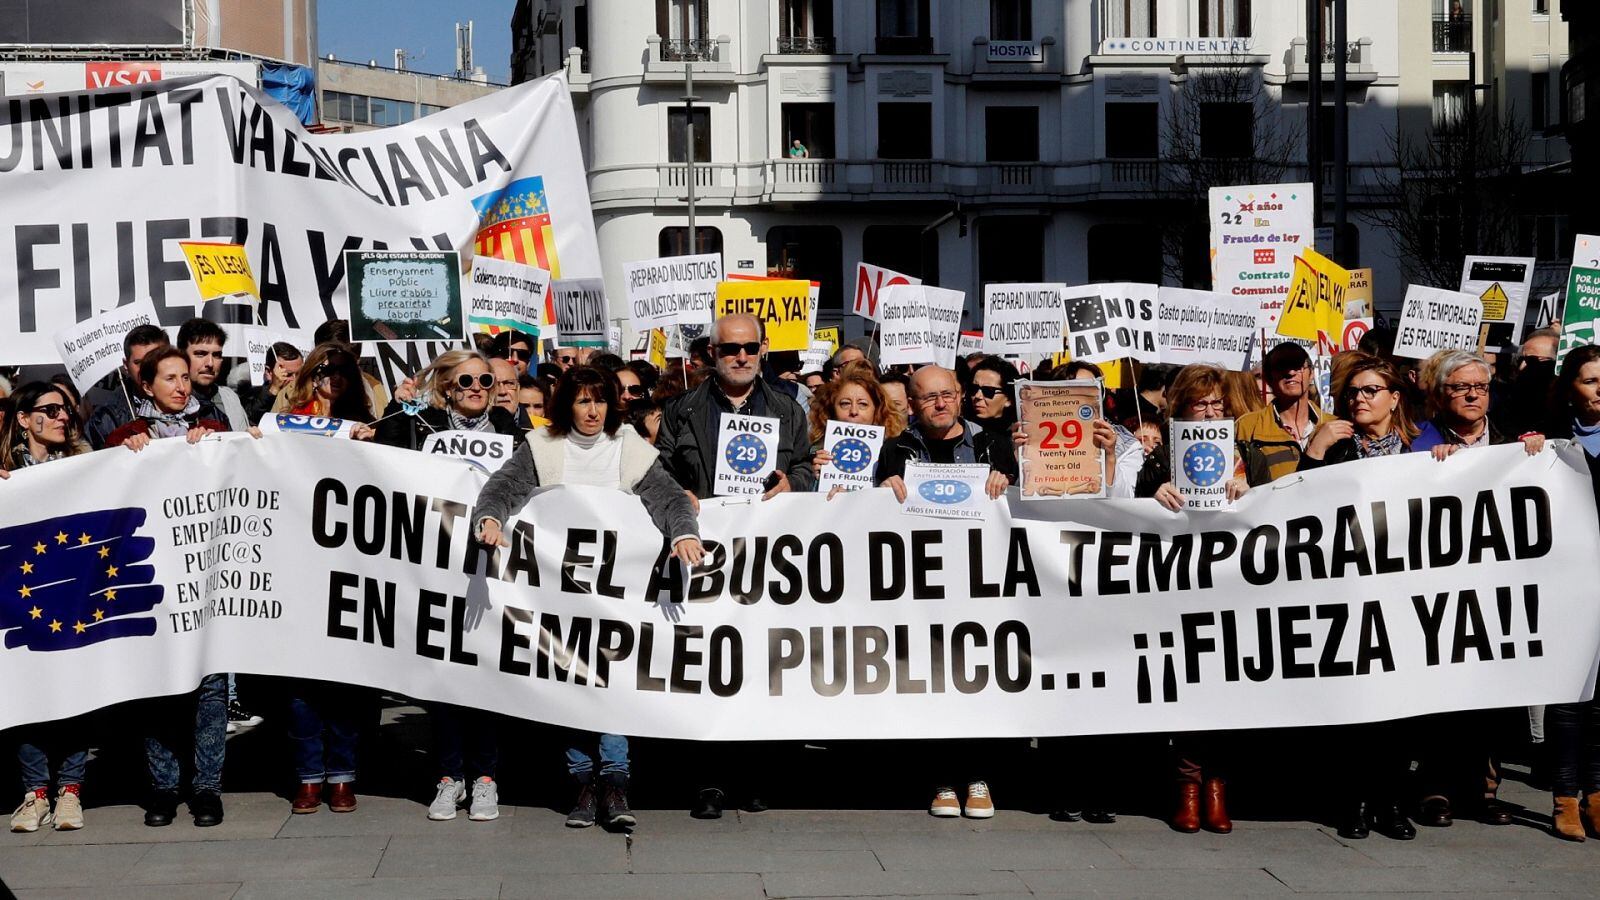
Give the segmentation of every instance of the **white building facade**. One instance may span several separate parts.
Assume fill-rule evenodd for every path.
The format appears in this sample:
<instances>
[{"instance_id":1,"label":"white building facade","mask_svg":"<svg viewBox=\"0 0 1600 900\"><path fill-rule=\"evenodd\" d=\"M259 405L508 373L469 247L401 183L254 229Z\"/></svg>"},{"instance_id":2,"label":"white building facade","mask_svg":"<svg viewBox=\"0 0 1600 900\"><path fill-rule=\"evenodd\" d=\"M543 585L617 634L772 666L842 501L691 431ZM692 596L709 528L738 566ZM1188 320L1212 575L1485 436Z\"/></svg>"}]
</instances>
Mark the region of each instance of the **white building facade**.
<instances>
[{"instance_id":1,"label":"white building facade","mask_svg":"<svg viewBox=\"0 0 1600 900\"><path fill-rule=\"evenodd\" d=\"M1304 127L1307 98L1306 2L1284 0L521 0L514 21L513 81L564 70L576 102L608 288L620 295L623 262L688 251L687 198L692 177L699 249L722 251L728 271L810 278L822 282L822 321L845 320L852 334L862 325L848 310L857 260L886 266L966 293L974 323L985 282L1200 281L1206 266L1161 237L1172 202L1170 131L1186 86L1212 72L1244 73L1268 102L1264 108L1199 109L1198 153L1223 155L1257 152L1263 135L1287 138L1294 147L1282 180L1307 180ZM1482 103L1518 104L1542 87L1553 105L1550 73L1559 71L1567 42L1559 18L1537 13L1539 0L1443 0L1349 0L1347 45L1351 206L1376 203L1393 136L1403 128L1424 128L1461 84ZM1353 213L1353 257L1374 269L1380 309L1397 307L1404 285L1383 233ZM1493 24L1469 25L1473 5L1493 7ZM1565 149L1540 137L1541 161L1555 162ZM1332 61L1323 64L1324 103L1334 102ZM694 110L684 109L686 69L693 73ZM1331 174L1325 215L1332 219Z\"/></svg>"}]
</instances>

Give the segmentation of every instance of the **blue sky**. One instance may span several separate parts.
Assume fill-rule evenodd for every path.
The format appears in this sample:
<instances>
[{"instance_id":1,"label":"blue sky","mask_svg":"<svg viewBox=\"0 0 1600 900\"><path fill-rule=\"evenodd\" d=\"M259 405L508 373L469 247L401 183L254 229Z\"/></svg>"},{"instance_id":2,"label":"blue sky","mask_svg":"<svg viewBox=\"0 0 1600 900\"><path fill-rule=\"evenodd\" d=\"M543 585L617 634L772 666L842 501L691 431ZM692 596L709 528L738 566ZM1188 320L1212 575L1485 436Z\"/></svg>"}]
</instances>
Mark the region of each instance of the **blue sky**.
<instances>
[{"instance_id":1,"label":"blue sky","mask_svg":"<svg viewBox=\"0 0 1600 900\"><path fill-rule=\"evenodd\" d=\"M449 0L445 3L422 0L318 0L318 56L334 53L340 59L364 61L374 58L380 65L393 66L395 48L404 48L413 61L407 66L416 71L447 74L454 70L455 22L474 21L474 63L484 69L492 82L505 83L509 80L510 22L516 0Z\"/></svg>"}]
</instances>

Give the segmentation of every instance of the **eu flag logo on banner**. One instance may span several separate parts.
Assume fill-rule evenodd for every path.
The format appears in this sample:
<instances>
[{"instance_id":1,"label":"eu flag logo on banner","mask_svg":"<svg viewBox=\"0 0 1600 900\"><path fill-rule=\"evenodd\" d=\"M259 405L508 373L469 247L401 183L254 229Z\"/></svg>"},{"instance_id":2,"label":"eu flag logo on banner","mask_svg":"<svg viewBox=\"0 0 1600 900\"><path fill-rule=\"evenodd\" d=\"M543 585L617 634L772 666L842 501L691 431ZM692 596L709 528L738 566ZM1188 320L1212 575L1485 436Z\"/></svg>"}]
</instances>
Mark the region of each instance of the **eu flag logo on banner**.
<instances>
[{"instance_id":1,"label":"eu flag logo on banner","mask_svg":"<svg viewBox=\"0 0 1600 900\"><path fill-rule=\"evenodd\" d=\"M163 600L164 588L155 582L155 568L146 563L155 548L155 539L134 534L145 524L146 511L138 507L89 512L0 529L0 627L6 648L46 651L74 649L107 640L155 635L158 620L150 612Z\"/></svg>"}]
</instances>

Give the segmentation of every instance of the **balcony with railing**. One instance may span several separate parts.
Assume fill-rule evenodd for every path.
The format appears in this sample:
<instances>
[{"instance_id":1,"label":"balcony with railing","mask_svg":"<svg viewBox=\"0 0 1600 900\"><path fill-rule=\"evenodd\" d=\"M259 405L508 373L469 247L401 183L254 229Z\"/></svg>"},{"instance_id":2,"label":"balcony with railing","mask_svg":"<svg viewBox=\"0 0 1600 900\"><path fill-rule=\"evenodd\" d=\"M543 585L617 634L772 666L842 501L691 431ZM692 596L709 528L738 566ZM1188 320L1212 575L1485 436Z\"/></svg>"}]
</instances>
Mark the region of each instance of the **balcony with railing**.
<instances>
[{"instance_id":1,"label":"balcony with railing","mask_svg":"<svg viewBox=\"0 0 1600 900\"><path fill-rule=\"evenodd\" d=\"M1432 26L1432 44L1434 53L1466 53L1472 50L1473 43L1472 16L1468 14L1434 14Z\"/></svg>"},{"instance_id":2,"label":"balcony with railing","mask_svg":"<svg viewBox=\"0 0 1600 900\"><path fill-rule=\"evenodd\" d=\"M1369 83L1376 80L1379 76L1370 38L1362 37L1345 45L1342 49L1347 69L1347 79L1354 82ZM1310 72L1308 44L1304 37L1296 37L1291 42L1289 78L1292 82L1309 80ZM1334 79L1334 65L1341 51L1332 41L1323 43L1321 58L1321 76L1324 82Z\"/></svg>"},{"instance_id":3,"label":"balcony with railing","mask_svg":"<svg viewBox=\"0 0 1600 900\"><path fill-rule=\"evenodd\" d=\"M731 81L734 75L734 65L730 49L731 39L726 35L710 38L675 39L651 35L647 37L647 51L645 65L646 82L682 81L686 67L692 67L695 77L714 82Z\"/></svg>"},{"instance_id":4,"label":"balcony with railing","mask_svg":"<svg viewBox=\"0 0 1600 900\"><path fill-rule=\"evenodd\" d=\"M588 55L587 51L577 47L572 47L567 50L564 67L570 90L576 95L587 96L592 80Z\"/></svg>"},{"instance_id":5,"label":"balcony with railing","mask_svg":"<svg viewBox=\"0 0 1600 900\"><path fill-rule=\"evenodd\" d=\"M837 42L833 36L788 36L780 35L777 39L777 53L783 55L828 55L836 52Z\"/></svg>"}]
</instances>

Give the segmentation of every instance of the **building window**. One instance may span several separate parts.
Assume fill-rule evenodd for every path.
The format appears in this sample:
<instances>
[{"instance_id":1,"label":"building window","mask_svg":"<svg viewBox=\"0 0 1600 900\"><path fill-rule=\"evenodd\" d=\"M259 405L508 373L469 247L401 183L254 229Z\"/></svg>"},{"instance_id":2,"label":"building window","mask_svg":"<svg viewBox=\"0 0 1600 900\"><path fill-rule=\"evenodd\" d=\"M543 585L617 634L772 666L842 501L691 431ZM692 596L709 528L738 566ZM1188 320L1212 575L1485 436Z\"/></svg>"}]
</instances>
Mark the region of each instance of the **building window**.
<instances>
[{"instance_id":1,"label":"building window","mask_svg":"<svg viewBox=\"0 0 1600 900\"><path fill-rule=\"evenodd\" d=\"M861 261L917 278L927 283L936 284L939 278L938 259L938 236L936 231L925 231L921 225L873 225L863 229Z\"/></svg>"},{"instance_id":2,"label":"building window","mask_svg":"<svg viewBox=\"0 0 1600 900\"><path fill-rule=\"evenodd\" d=\"M1200 106L1200 148L1202 158L1247 158L1253 155L1254 141L1253 133L1255 110L1252 104L1247 102L1202 102Z\"/></svg>"},{"instance_id":3,"label":"building window","mask_svg":"<svg viewBox=\"0 0 1600 900\"><path fill-rule=\"evenodd\" d=\"M993 106L986 108L986 159L993 162L1036 162L1040 159L1039 144L1039 107L1008 107Z\"/></svg>"},{"instance_id":4,"label":"building window","mask_svg":"<svg viewBox=\"0 0 1600 900\"><path fill-rule=\"evenodd\" d=\"M711 59L712 45L707 36L709 32L708 13L708 0L657 0L656 14L657 22L657 32L663 41L661 50L663 61L675 61Z\"/></svg>"},{"instance_id":5,"label":"building window","mask_svg":"<svg viewBox=\"0 0 1600 900\"><path fill-rule=\"evenodd\" d=\"M658 242L659 256L664 257L712 253L723 253L723 239L719 228L707 226L696 226L697 245L693 250L688 247L688 228L684 226L673 226L664 228L660 232Z\"/></svg>"},{"instance_id":6,"label":"building window","mask_svg":"<svg viewBox=\"0 0 1600 900\"><path fill-rule=\"evenodd\" d=\"M779 53L834 53L833 0L779 0L779 30L778 47Z\"/></svg>"},{"instance_id":7,"label":"building window","mask_svg":"<svg viewBox=\"0 0 1600 900\"><path fill-rule=\"evenodd\" d=\"M1092 283L1125 281L1160 284L1162 280L1163 260L1161 237L1159 231L1140 224L1108 224L1092 226L1087 232L1087 245L1088 281Z\"/></svg>"},{"instance_id":8,"label":"building window","mask_svg":"<svg viewBox=\"0 0 1600 900\"><path fill-rule=\"evenodd\" d=\"M680 107L668 109L668 163L683 163L689 161L687 150L689 139L689 111ZM710 109L696 106L693 110L692 133L694 155L692 160L697 163L710 162Z\"/></svg>"},{"instance_id":9,"label":"building window","mask_svg":"<svg viewBox=\"0 0 1600 900\"><path fill-rule=\"evenodd\" d=\"M1105 32L1103 37L1147 38L1156 36L1157 23L1156 0L1102 0L1102 21Z\"/></svg>"},{"instance_id":10,"label":"building window","mask_svg":"<svg viewBox=\"0 0 1600 900\"><path fill-rule=\"evenodd\" d=\"M782 107L783 147L781 155L790 158L828 159L835 156L835 108L833 103L785 103ZM795 140L800 142L799 148L795 146Z\"/></svg>"},{"instance_id":11,"label":"building window","mask_svg":"<svg viewBox=\"0 0 1600 900\"><path fill-rule=\"evenodd\" d=\"M987 216L977 219L977 231L979 247L979 280L981 284L1012 282L1043 282L1045 278L1044 258L1046 218L1037 216Z\"/></svg>"},{"instance_id":12,"label":"building window","mask_svg":"<svg viewBox=\"0 0 1600 900\"><path fill-rule=\"evenodd\" d=\"M1540 132L1549 127L1549 106L1550 78L1548 72L1534 72L1531 76L1530 119L1530 127L1536 132Z\"/></svg>"},{"instance_id":13,"label":"building window","mask_svg":"<svg viewBox=\"0 0 1600 900\"><path fill-rule=\"evenodd\" d=\"M1469 99L1467 81L1435 81L1433 87L1432 110L1432 126L1435 133L1442 134L1452 133L1462 127L1466 122Z\"/></svg>"},{"instance_id":14,"label":"building window","mask_svg":"<svg viewBox=\"0 0 1600 900\"><path fill-rule=\"evenodd\" d=\"M877 49L879 53L929 53L932 48L929 0L877 0Z\"/></svg>"},{"instance_id":15,"label":"building window","mask_svg":"<svg viewBox=\"0 0 1600 900\"><path fill-rule=\"evenodd\" d=\"M900 102L878 103L878 157L884 159L929 159L933 158L932 139L932 106L928 103Z\"/></svg>"},{"instance_id":16,"label":"building window","mask_svg":"<svg viewBox=\"0 0 1600 900\"><path fill-rule=\"evenodd\" d=\"M1118 102L1105 104L1105 135L1106 157L1113 158L1153 159L1159 156L1159 104L1152 102Z\"/></svg>"},{"instance_id":17,"label":"building window","mask_svg":"<svg viewBox=\"0 0 1600 900\"><path fill-rule=\"evenodd\" d=\"M1433 52L1469 52L1472 48L1472 17L1469 3L1465 0L1433 0Z\"/></svg>"},{"instance_id":18,"label":"building window","mask_svg":"<svg viewBox=\"0 0 1600 900\"><path fill-rule=\"evenodd\" d=\"M1548 0L1532 0L1532 12L1536 15L1548 15L1549 11L1549 4Z\"/></svg>"},{"instance_id":19,"label":"building window","mask_svg":"<svg viewBox=\"0 0 1600 900\"><path fill-rule=\"evenodd\" d=\"M990 0L990 40L1028 41L1032 39L1031 9L1033 0Z\"/></svg>"},{"instance_id":20,"label":"building window","mask_svg":"<svg viewBox=\"0 0 1600 900\"><path fill-rule=\"evenodd\" d=\"M831 226L777 226L769 229L767 239L767 276L808 280L819 284L818 313L831 312L841 315L844 278L842 243L839 228Z\"/></svg>"},{"instance_id":21,"label":"building window","mask_svg":"<svg viewBox=\"0 0 1600 900\"><path fill-rule=\"evenodd\" d=\"M1242 38L1251 36L1251 0L1199 0L1200 36L1216 38Z\"/></svg>"}]
</instances>

